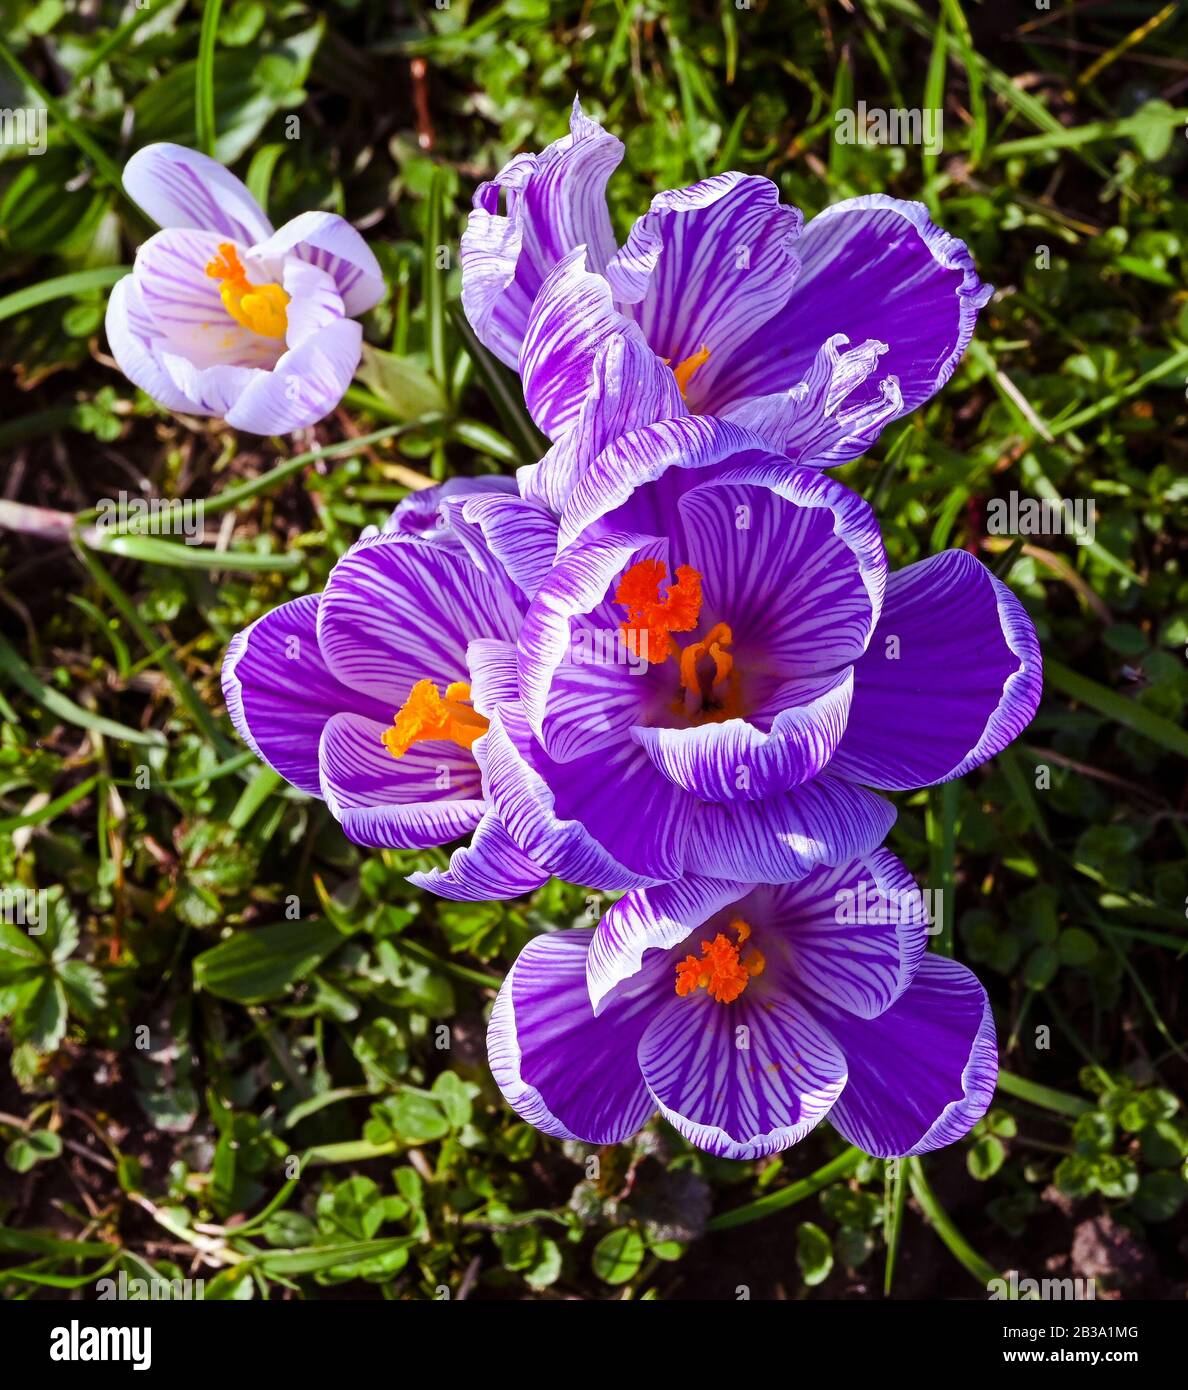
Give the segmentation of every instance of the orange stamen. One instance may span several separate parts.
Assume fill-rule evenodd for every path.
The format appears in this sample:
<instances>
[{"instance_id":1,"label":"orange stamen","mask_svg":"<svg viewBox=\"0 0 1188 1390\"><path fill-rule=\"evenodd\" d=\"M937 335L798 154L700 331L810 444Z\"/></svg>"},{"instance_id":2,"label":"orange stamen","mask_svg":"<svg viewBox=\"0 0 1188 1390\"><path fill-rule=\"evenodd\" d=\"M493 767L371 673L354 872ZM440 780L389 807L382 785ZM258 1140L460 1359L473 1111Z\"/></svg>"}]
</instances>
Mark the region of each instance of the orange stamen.
<instances>
[{"instance_id":1,"label":"orange stamen","mask_svg":"<svg viewBox=\"0 0 1188 1390\"><path fill-rule=\"evenodd\" d=\"M763 955L754 947L750 947L744 960L741 948L751 934L750 926L739 918L729 924L738 939L736 943L720 932L710 941L701 941L701 958L691 954L676 964L676 993L683 998L703 987L717 1002L730 1003L739 997L753 978L763 973L766 964Z\"/></svg>"},{"instance_id":2,"label":"orange stamen","mask_svg":"<svg viewBox=\"0 0 1188 1390\"><path fill-rule=\"evenodd\" d=\"M694 630L699 619L702 598L700 574L687 565L677 567L674 580L662 598L659 586L668 573L662 560L646 559L635 563L624 573L614 594L614 602L626 609L628 617L620 626L630 650L652 663L661 663L671 655L674 647L669 634Z\"/></svg>"},{"instance_id":3,"label":"orange stamen","mask_svg":"<svg viewBox=\"0 0 1188 1390\"><path fill-rule=\"evenodd\" d=\"M489 728L488 720L476 712L470 703L470 688L465 682L455 682L446 687L444 699L432 681L425 679L414 684L402 708L394 716L393 727L383 732L382 743L394 758L402 757L414 744L426 741L450 741L469 749Z\"/></svg>"},{"instance_id":4,"label":"orange stamen","mask_svg":"<svg viewBox=\"0 0 1188 1390\"><path fill-rule=\"evenodd\" d=\"M682 398L686 398L687 388L690 380L696 372L710 357L710 350L703 343L697 351L680 361L673 370Z\"/></svg>"},{"instance_id":5,"label":"orange stamen","mask_svg":"<svg viewBox=\"0 0 1188 1390\"><path fill-rule=\"evenodd\" d=\"M703 640L690 644L682 650L680 658L680 683L686 694L682 703L678 699L678 710L682 707L691 718L728 719L739 713L739 680L732 654L725 649L733 642L732 631L726 623L717 623L707 634ZM714 668L712 676L700 668L704 658L711 660Z\"/></svg>"},{"instance_id":6,"label":"orange stamen","mask_svg":"<svg viewBox=\"0 0 1188 1390\"><path fill-rule=\"evenodd\" d=\"M234 243L219 243L218 253L205 267L208 276L221 282L220 297L227 312L238 323L261 336L271 338L284 338L287 330L287 306L290 297L279 283L253 285L249 280Z\"/></svg>"}]
</instances>

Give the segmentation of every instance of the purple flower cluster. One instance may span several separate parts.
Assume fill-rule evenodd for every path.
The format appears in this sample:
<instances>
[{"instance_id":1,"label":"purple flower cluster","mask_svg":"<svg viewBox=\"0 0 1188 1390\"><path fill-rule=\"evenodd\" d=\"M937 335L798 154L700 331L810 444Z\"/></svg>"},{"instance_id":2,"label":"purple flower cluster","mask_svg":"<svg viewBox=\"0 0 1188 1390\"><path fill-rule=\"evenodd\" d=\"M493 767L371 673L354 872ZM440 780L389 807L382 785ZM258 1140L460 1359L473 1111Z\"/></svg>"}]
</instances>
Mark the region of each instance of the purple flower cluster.
<instances>
[{"instance_id":1,"label":"purple flower cluster","mask_svg":"<svg viewBox=\"0 0 1188 1390\"><path fill-rule=\"evenodd\" d=\"M963 965L929 952L921 892L882 843L896 814L883 792L927 787L962 775L1001 751L1033 718L1042 684L1035 629L1013 594L968 552L951 550L891 572L871 506L821 470L862 454L889 421L922 404L949 379L988 297L965 247L932 224L922 206L871 195L834 205L806 226L766 179L729 173L658 197L618 248L603 195L623 147L575 107L569 135L538 155L520 155L477 193L462 248L464 308L483 343L521 374L527 406L552 447L513 481L454 482L412 498L337 563L324 594L286 603L234 638L223 673L229 711L250 746L295 785L325 800L352 840L407 849L472 838L420 884L459 900L518 896L553 876L621 894L594 929L546 933L531 942L507 976L490 1022L491 1068L511 1106L548 1133L602 1144L629 1137L657 1110L691 1141L726 1157L757 1157L794 1143L823 1118L872 1155L919 1153L959 1139L989 1106L998 1069L993 1022L984 989Z\"/></svg>"}]
</instances>

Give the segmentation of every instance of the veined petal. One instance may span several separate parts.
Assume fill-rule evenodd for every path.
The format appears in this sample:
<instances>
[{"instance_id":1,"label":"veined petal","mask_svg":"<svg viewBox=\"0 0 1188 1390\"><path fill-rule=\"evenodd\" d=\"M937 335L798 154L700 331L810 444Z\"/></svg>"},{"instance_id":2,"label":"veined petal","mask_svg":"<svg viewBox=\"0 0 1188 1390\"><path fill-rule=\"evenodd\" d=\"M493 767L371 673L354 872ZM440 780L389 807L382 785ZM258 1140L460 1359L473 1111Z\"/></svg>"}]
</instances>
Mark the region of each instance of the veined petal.
<instances>
[{"instance_id":1,"label":"veined petal","mask_svg":"<svg viewBox=\"0 0 1188 1390\"><path fill-rule=\"evenodd\" d=\"M638 1048L639 1065L648 1088L663 1116L688 1140L722 1158L753 1159L783 1150L803 1138L829 1113L846 1084L846 1060L836 1044L797 999L751 988L726 1006L701 990L682 998L673 992L648 1025Z\"/></svg>"},{"instance_id":2,"label":"veined petal","mask_svg":"<svg viewBox=\"0 0 1188 1390\"><path fill-rule=\"evenodd\" d=\"M282 434L320 422L337 407L349 386L361 357L362 327L352 319L340 319L306 338L300 345L282 354L273 371L251 383L225 418L232 427L263 435Z\"/></svg>"},{"instance_id":3,"label":"veined petal","mask_svg":"<svg viewBox=\"0 0 1188 1390\"><path fill-rule=\"evenodd\" d=\"M461 245L463 308L479 339L508 366L516 369L530 308L545 276L561 258L581 245L587 248L591 269L599 273L616 250L605 198L607 180L623 156L622 144L583 113L576 98L570 118L570 133L537 155L518 154L493 180L478 187ZM501 197L506 200L506 211L500 212Z\"/></svg>"},{"instance_id":4,"label":"veined petal","mask_svg":"<svg viewBox=\"0 0 1188 1390\"><path fill-rule=\"evenodd\" d=\"M297 258L291 258L285 263L282 276L283 288L290 297L286 309L287 328L285 341L288 348L296 348L313 334L323 329L344 316L344 304L334 279L327 271Z\"/></svg>"},{"instance_id":5,"label":"veined petal","mask_svg":"<svg viewBox=\"0 0 1188 1390\"><path fill-rule=\"evenodd\" d=\"M651 768L643 754L627 741L612 749L563 764L553 763L532 736L520 707L506 703L493 714L489 733L481 741L484 761L484 789L492 807L513 840L533 860L560 878L609 891L645 886L675 878L682 870L684 845L692 800Z\"/></svg>"},{"instance_id":6,"label":"veined petal","mask_svg":"<svg viewBox=\"0 0 1188 1390\"><path fill-rule=\"evenodd\" d=\"M411 493L399 502L382 528L384 532L461 548L461 539L453 529L453 508L448 504L461 495L492 493L517 495L516 479L500 475L485 475L477 477L455 476L442 483Z\"/></svg>"},{"instance_id":7,"label":"veined petal","mask_svg":"<svg viewBox=\"0 0 1188 1390\"><path fill-rule=\"evenodd\" d=\"M471 703L477 712L487 717L501 704L519 699L519 688L516 649L512 642L498 639L476 638L468 644L466 656L471 690Z\"/></svg>"},{"instance_id":8,"label":"veined petal","mask_svg":"<svg viewBox=\"0 0 1188 1390\"><path fill-rule=\"evenodd\" d=\"M437 545L380 533L361 539L337 562L328 580L319 617L319 638L326 660L342 681L392 705L389 716L400 708L414 684L427 678L440 687L468 679L467 648L474 638L492 638L512 643L518 631L521 611L511 585L496 585L464 555Z\"/></svg>"},{"instance_id":9,"label":"veined petal","mask_svg":"<svg viewBox=\"0 0 1188 1390\"><path fill-rule=\"evenodd\" d=\"M997 1082L998 1062L994 1022L986 992L973 974L959 962L930 953L924 957L909 988L886 1010L873 1019L859 1019L838 1009L827 1013L819 1004L812 1008L845 1055L849 1081L828 1119L845 1139L875 1157L899 1157L932 1151L962 1139L990 1106Z\"/></svg>"},{"instance_id":10,"label":"veined petal","mask_svg":"<svg viewBox=\"0 0 1188 1390\"><path fill-rule=\"evenodd\" d=\"M105 326L111 352L124 375L160 405L171 410L199 414L202 410L179 389L160 359L160 339L145 308L133 275L127 275L112 290L106 311Z\"/></svg>"},{"instance_id":11,"label":"veined petal","mask_svg":"<svg viewBox=\"0 0 1188 1390\"><path fill-rule=\"evenodd\" d=\"M966 245L933 224L924 205L873 193L844 200L825 209L808 223L797 245L802 264L797 282L782 311L768 320L736 351L729 368L715 384L717 408L722 411L748 398L786 390L804 377L819 346L821 326L859 343L872 338L889 345L879 371L898 380L905 413L925 402L949 380L973 333L978 313L994 291L981 283ZM880 392L873 378L855 394L853 405Z\"/></svg>"},{"instance_id":12,"label":"veined petal","mask_svg":"<svg viewBox=\"0 0 1188 1390\"><path fill-rule=\"evenodd\" d=\"M1033 624L1015 595L979 561L965 551L950 550L916 563L890 576L882 616L867 653L855 666L855 687L848 725L830 768L840 776L883 789L915 788L955 778L986 761L1016 738L1033 718L1042 690L1042 660Z\"/></svg>"},{"instance_id":13,"label":"veined petal","mask_svg":"<svg viewBox=\"0 0 1188 1390\"><path fill-rule=\"evenodd\" d=\"M797 209L780 205L778 187L766 178L733 172L713 176L690 187L656 194L647 213L635 224L624 247L605 270L618 302L629 307L653 350L675 366L705 348L710 355L688 382L687 393L693 411L713 410L717 378L728 371L734 357L760 324L781 310L793 288L800 264L793 250L804 220Z\"/></svg>"},{"instance_id":14,"label":"veined petal","mask_svg":"<svg viewBox=\"0 0 1188 1390\"><path fill-rule=\"evenodd\" d=\"M235 635L229 644L222 669L222 685L228 711L236 730L254 752L296 787L312 796L322 796L316 747L328 719L345 710L372 718L385 718L384 708L339 682L327 666L318 645L316 627L321 595L303 595L270 611Z\"/></svg>"},{"instance_id":15,"label":"veined petal","mask_svg":"<svg viewBox=\"0 0 1188 1390\"><path fill-rule=\"evenodd\" d=\"M705 875L757 882L776 883L800 880L819 864L835 865L873 851L884 839L896 817L894 805L882 798L827 774L781 794L756 802L701 803L691 821L685 855L686 862Z\"/></svg>"},{"instance_id":16,"label":"veined petal","mask_svg":"<svg viewBox=\"0 0 1188 1390\"><path fill-rule=\"evenodd\" d=\"M476 828L485 810L478 769L473 753L451 742L433 741L416 744L398 759L391 756L381 739L389 723L355 714L339 714L326 723L317 749L322 795L347 836L358 844L379 848L418 849L448 843Z\"/></svg>"},{"instance_id":17,"label":"veined petal","mask_svg":"<svg viewBox=\"0 0 1188 1390\"><path fill-rule=\"evenodd\" d=\"M609 996L641 970L646 952L666 951L676 946L723 907L745 895L750 885L691 874L657 887L630 891L604 911L596 927L587 960L587 977L590 999L595 1012L601 1014Z\"/></svg>"},{"instance_id":18,"label":"veined petal","mask_svg":"<svg viewBox=\"0 0 1188 1390\"><path fill-rule=\"evenodd\" d=\"M267 373L263 369L228 365L197 366L187 358L171 351L160 351L160 361L176 389L187 399L194 401L200 413L225 418L252 382Z\"/></svg>"},{"instance_id":19,"label":"veined petal","mask_svg":"<svg viewBox=\"0 0 1188 1390\"><path fill-rule=\"evenodd\" d=\"M555 557L557 540L557 522L547 509L539 503L503 491L459 495L443 503L460 540L476 563L504 574L530 599L549 573Z\"/></svg>"},{"instance_id":20,"label":"veined petal","mask_svg":"<svg viewBox=\"0 0 1188 1390\"><path fill-rule=\"evenodd\" d=\"M768 968L791 989L806 991L859 1018L873 1018L888 1009L909 986L926 951L929 927L923 895L902 863L884 847L835 867L821 866L796 883L759 887L741 916L781 935L783 953L768 952Z\"/></svg>"},{"instance_id":21,"label":"veined petal","mask_svg":"<svg viewBox=\"0 0 1188 1390\"><path fill-rule=\"evenodd\" d=\"M638 1132L655 1109L641 1078L635 1054L642 1033L652 1015L656 998L649 979L627 992L596 1019L586 993L585 959L592 932L572 930L538 936L528 943L505 978L490 1019L487 1041L492 1074L509 1105L526 1121L551 1136L597 1144L618 1143Z\"/></svg>"},{"instance_id":22,"label":"veined petal","mask_svg":"<svg viewBox=\"0 0 1188 1390\"><path fill-rule=\"evenodd\" d=\"M479 901L513 898L532 892L549 878L549 874L534 863L514 844L492 813L486 812L475 831L471 843L453 851L447 870L433 869L408 875L409 882L445 898L458 901Z\"/></svg>"},{"instance_id":23,"label":"veined petal","mask_svg":"<svg viewBox=\"0 0 1188 1390\"><path fill-rule=\"evenodd\" d=\"M272 234L271 224L244 184L224 166L206 155L168 142L145 145L133 155L123 169L122 182L127 193L161 228L195 228L218 233L221 237L249 245Z\"/></svg>"},{"instance_id":24,"label":"veined petal","mask_svg":"<svg viewBox=\"0 0 1188 1390\"><path fill-rule=\"evenodd\" d=\"M349 222L336 214L320 211L310 211L298 215L280 229L252 247L252 254L262 258L280 259L292 254L328 273L332 278L349 317L357 317L372 308L384 298L385 284L379 263L361 235Z\"/></svg>"}]
</instances>

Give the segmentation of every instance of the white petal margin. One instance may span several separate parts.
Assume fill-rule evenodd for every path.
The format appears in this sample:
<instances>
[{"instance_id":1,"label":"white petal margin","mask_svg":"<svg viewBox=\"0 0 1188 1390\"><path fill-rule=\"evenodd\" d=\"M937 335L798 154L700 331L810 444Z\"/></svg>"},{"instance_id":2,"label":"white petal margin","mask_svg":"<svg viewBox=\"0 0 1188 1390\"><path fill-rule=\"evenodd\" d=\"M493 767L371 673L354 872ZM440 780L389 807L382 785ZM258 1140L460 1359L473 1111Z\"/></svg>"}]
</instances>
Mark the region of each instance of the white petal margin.
<instances>
[{"instance_id":1,"label":"white petal margin","mask_svg":"<svg viewBox=\"0 0 1188 1390\"><path fill-rule=\"evenodd\" d=\"M874 1019L859 1020L835 1010L827 1018L821 1005L812 1006L846 1056L850 1076L845 1091L829 1116L831 1124L850 1142L874 1157L898 1157L921 1154L949 1145L964 1137L990 1106L996 1088L998 1061L994 1022L986 992L972 972L958 962L932 953L925 956L910 986L891 1007Z\"/></svg>"},{"instance_id":2,"label":"white petal margin","mask_svg":"<svg viewBox=\"0 0 1188 1390\"><path fill-rule=\"evenodd\" d=\"M846 1084L846 1061L841 1051L804 1006L794 998L756 988L762 976L730 1004L723 1004L701 991L682 998L673 992L645 1031L637 1052L644 1080L662 1115L689 1141L717 1156L745 1161L781 1151L802 1139L830 1112Z\"/></svg>"},{"instance_id":3,"label":"white petal margin","mask_svg":"<svg viewBox=\"0 0 1188 1390\"><path fill-rule=\"evenodd\" d=\"M385 282L377 259L357 229L337 214L319 211L308 211L297 216L268 238L252 248L252 255L280 259L292 253L329 274L342 298L347 316L355 317L369 310L381 301L385 293Z\"/></svg>"},{"instance_id":4,"label":"white petal margin","mask_svg":"<svg viewBox=\"0 0 1188 1390\"><path fill-rule=\"evenodd\" d=\"M352 379L361 357L362 329L356 321L342 318L304 340L299 346L284 353L270 373L252 382L225 416L228 425L261 435L282 434L320 422L339 405Z\"/></svg>"},{"instance_id":5,"label":"white petal margin","mask_svg":"<svg viewBox=\"0 0 1188 1390\"><path fill-rule=\"evenodd\" d=\"M651 981L644 981L596 1020L586 992L585 958L592 932L571 930L538 936L528 943L506 976L490 1018L487 1039L489 1062L493 1077L511 1108L531 1125L554 1137L601 1144L622 1142L643 1127L655 1109L640 1076L636 1055L639 1038L654 1010L656 994Z\"/></svg>"},{"instance_id":6,"label":"white petal margin","mask_svg":"<svg viewBox=\"0 0 1188 1390\"><path fill-rule=\"evenodd\" d=\"M160 228L196 228L215 232L248 246L271 235L273 227L245 185L223 165L205 154L170 143L155 143L138 150L125 165L122 175L123 188Z\"/></svg>"},{"instance_id":7,"label":"white petal margin","mask_svg":"<svg viewBox=\"0 0 1188 1390\"><path fill-rule=\"evenodd\" d=\"M607 909L597 924L587 958L587 977L590 999L596 1014L601 1014L613 990L639 972L646 951L667 950L679 944L713 915L745 894L751 885L691 875L657 887L630 891Z\"/></svg>"},{"instance_id":8,"label":"white petal margin","mask_svg":"<svg viewBox=\"0 0 1188 1390\"><path fill-rule=\"evenodd\" d=\"M146 312L133 275L127 275L116 284L110 295L106 313L105 327L112 354L124 375L160 405L168 409L185 413L202 414L201 408L180 390L160 359L159 342L151 321Z\"/></svg>"}]
</instances>

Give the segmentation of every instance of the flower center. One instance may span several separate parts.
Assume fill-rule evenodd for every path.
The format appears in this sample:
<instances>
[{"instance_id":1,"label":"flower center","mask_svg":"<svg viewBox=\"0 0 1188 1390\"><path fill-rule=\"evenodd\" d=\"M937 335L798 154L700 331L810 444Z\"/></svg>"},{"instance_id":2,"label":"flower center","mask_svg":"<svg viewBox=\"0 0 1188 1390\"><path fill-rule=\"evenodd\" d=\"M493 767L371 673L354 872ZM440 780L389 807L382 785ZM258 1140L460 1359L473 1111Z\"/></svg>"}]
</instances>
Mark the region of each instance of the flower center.
<instances>
[{"instance_id":1,"label":"flower center","mask_svg":"<svg viewBox=\"0 0 1188 1390\"><path fill-rule=\"evenodd\" d=\"M425 679L414 684L402 708L394 715L393 726L382 734L383 745L394 758L402 757L415 743L427 741L450 741L469 749L489 728L488 720L475 711L470 702L470 686L462 681L448 685L443 698L432 681Z\"/></svg>"},{"instance_id":2,"label":"flower center","mask_svg":"<svg viewBox=\"0 0 1188 1390\"><path fill-rule=\"evenodd\" d=\"M287 328L286 308L290 297L279 283L254 285L249 281L234 244L219 243L218 254L205 267L208 276L221 282L220 297L227 312L240 325L261 336L276 339L284 338Z\"/></svg>"},{"instance_id":3,"label":"flower center","mask_svg":"<svg viewBox=\"0 0 1188 1390\"><path fill-rule=\"evenodd\" d=\"M673 370L682 398L686 397L688 384L694 374L710 358L710 351L703 343L697 351L680 361Z\"/></svg>"},{"instance_id":4,"label":"flower center","mask_svg":"<svg viewBox=\"0 0 1188 1390\"><path fill-rule=\"evenodd\" d=\"M662 596L660 586L667 574L665 563L657 559L644 559L627 568L615 591L613 601L628 612L621 626L627 647L648 662L659 665L675 654L679 659L679 689L672 712L686 715L692 723L720 721L740 715L739 676L731 653L727 649L733 642L732 631L726 623L717 622L703 638L682 648L671 637L672 632L692 632L699 624L702 599L701 574L687 565L677 567L674 580Z\"/></svg>"},{"instance_id":5,"label":"flower center","mask_svg":"<svg viewBox=\"0 0 1188 1390\"><path fill-rule=\"evenodd\" d=\"M701 941L701 957L691 954L676 965L676 993L682 998L702 988L718 1002L731 1003L743 993L751 979L763 973L766 962L761 952L753 945L744 950L744 944L751 935L751 927L741 919L734 919L728 929L735 933L738 941L732 942L724 933L719 933L710 941Z\"/></svg>"}]
</instances>

